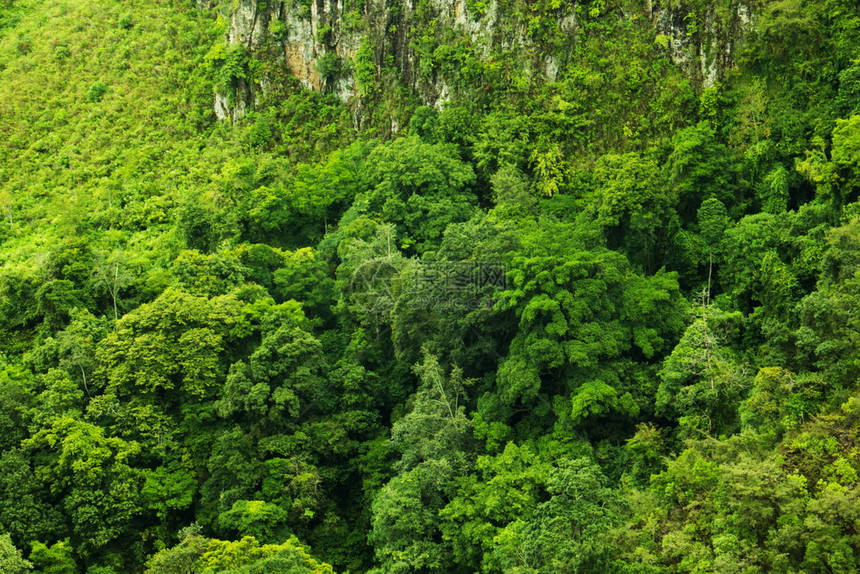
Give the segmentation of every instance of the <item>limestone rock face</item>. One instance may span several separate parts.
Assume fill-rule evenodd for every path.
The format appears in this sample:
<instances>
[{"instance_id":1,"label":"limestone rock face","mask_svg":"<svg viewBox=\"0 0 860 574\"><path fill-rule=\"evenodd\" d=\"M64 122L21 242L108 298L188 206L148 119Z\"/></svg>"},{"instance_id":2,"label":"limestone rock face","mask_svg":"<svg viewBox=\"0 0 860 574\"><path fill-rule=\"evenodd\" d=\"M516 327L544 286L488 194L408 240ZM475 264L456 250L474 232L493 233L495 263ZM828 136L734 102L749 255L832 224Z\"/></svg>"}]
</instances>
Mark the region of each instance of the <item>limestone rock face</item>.
<instances>
[{"instance_id":1,"label":"limestone rock face","mask_svg":"<svg viewBox=\"0 0 860 574\"><path fill-rule=\"evenodd\" d=\"M395 70L401 83L425 105L440 109L455 90L451 78L438 70L422 66L421 42L426 34L445 34L469 42L476 56L485 60L502 50L523 54L523 65L536 80L556 81L561 65L557 57L532 41L525 24L513 25L498 0L475 1L476 11L464 0L239 0L232 12L226 38L229 43L242 44L252 51L274 38L288 68L305 88L333 93L352 108L358 126L364 97L356 79L355 59L362 47L369 50L376 70ZM711 12L704 15L704 25L689 21L690 10L682 3L644 0L641 16L650 19L660 42L664 43L671 59L685 69L693 82L703 87L713 86L724 71L732 67L734 48L752 18L746 0L730 0L729 7L718 14ZM216 96L215 106L218 117L236 119L249 109L263 85L249 85L231 106L226 97ZM556 12L559 33L573 43L578 32L577 3L568 1Z\"/></svg>"},{"instance_id":2,"label":"limestone rock face","mask_svg":"<svg viewBox=\"0 0 860 574\"><path fill-rule=\"evenodd\" d=\"M713 87L723 72L734 66L734 54L736 46L743 37L751 22L751 9L745 1L732 0L722 13L718 14L712 9L704 13L695 25L689 18L690 11L684 4L674 7L670 4L657 8L652 15L656 32L667 39L671 60L685 69L691 80L705 88Z\"/></svg>"},{"instance_id":3,"label":"limestone rock face","mask_svg":"<svg viewBox=\"0 0 860 574\"><path fill-rule=\"evenodd\" d=\"M227 33L227 38L230 43L241 43L249 47L257 47L265 34L266 28L264 23L264 19L267 15L265 9L261 10L257 0L240 0L238 7L233 13L231 19L230 26Z\"/></svg>"}]
</instances>

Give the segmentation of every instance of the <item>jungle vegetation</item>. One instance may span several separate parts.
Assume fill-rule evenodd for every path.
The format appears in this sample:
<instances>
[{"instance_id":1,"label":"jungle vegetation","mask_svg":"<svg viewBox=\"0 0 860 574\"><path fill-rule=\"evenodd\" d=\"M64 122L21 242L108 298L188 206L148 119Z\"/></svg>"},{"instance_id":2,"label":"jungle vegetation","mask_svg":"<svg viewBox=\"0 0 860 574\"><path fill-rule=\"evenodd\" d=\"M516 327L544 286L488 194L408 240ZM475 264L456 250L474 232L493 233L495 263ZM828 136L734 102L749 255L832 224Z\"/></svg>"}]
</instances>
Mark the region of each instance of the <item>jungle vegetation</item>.
<instances>
[{"instance_id":1,"label":"jungle vegetation","mask_svg":"<svg viewBox=\"0 0 860 574\"><path fill-rule=\"evenodd\" d=\"M443 107L426 106L362 48L352 62L321 61L326 77L353 69L366 104L361 125L334 92L304 89L274 52L226 45L224 11L189 0L0 0L0 572L70 574L290 573L457 574L856 573L860 568L860 9L854 0L757 0L730 67L709 87L679 67L636 1L585 0L576 7L580 30L574 41L557 33L555 0L512 0L502 3L529 23L536 42L567 54L555 79L538 78L516 50L484 58L449 30L415 38L426 74L446 71L455 89ZM263 76L279 78L241 119L218 121L212 94ZM738 8L735 0L653 0L696 18ZM478 14L487 4L466 0Z\"/></svg>"}]
</instances>

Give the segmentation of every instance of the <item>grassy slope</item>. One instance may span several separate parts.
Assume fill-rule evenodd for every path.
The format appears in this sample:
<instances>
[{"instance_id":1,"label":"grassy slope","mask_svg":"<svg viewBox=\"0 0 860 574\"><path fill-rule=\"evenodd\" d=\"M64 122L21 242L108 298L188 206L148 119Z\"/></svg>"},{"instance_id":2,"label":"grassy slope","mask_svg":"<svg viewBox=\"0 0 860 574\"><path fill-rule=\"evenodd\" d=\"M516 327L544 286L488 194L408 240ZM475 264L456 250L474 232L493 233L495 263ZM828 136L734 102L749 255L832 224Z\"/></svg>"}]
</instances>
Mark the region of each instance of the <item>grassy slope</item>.
<instances>
[{"instance_id":1,"label":"grassy slope","mask_svg":"<svg viewBox=\"0 0 860 574\"><path fill-rule=\"evenodd\" d=\"M157 231L169 223L171 207L182 190L203 189L211 174L237 144L209 138L216 124L211 113L211 84L204 55L219 36L218 24L203 18L190 4L167 0L119 3L105 0L54 3L26 0L15 5L20 21L0 35L0 135L0 200L6 221L0 235L5 241L0 250L4 265L23 264L28 267L54 241L83 228L90 236L139 241L142 230ZM97 81L108 87L100 101L94 101Z\"/></svg>"}]
</instances>

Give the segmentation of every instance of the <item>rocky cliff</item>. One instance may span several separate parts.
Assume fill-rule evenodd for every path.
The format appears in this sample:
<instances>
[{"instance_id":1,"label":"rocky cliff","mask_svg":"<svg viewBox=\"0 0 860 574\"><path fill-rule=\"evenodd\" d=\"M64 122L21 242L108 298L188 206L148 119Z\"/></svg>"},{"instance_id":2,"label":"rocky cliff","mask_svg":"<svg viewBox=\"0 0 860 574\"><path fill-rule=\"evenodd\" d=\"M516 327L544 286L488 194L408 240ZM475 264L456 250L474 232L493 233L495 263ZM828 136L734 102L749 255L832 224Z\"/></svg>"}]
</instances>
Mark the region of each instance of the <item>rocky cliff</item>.
<instances>
[{"instance_id":1,"label":"rocky cliff","mask_svg":"<svg viewBox=\"0 0 860 574\"><path fill-rule=\"evenodd\" d=\"M457 68L456 55L447 67L439 65L448 44L468 51L472 56L487 62L500 53L516 53L534 81L554 81L564 67L558 56L575 43L579 31L578 18L583 14L594 15L594 6L556 0L537 8L505 0L240 0L232 6L226 42L243 45L253 52L265 44L274 45L291 73L308 89L335 93L356 112L356 124L361 122L361 110L370 97L370 84L384 76L394 79L425 105L440 108L457 90L451 68ZM656 41L673 61L684 69L694 85L707 88L714 85L733 64L736 47L751 19L749 4L734 0L718 8L693 9L682 2L632 1L613 16L650 22ZM240 117L255 100L254 94L266 89L264 78L255 84L243 85L234 99L217 94L215 105L219 118ZM541 30L552 30L552 42Z\"/></svg>"}]
</instances>

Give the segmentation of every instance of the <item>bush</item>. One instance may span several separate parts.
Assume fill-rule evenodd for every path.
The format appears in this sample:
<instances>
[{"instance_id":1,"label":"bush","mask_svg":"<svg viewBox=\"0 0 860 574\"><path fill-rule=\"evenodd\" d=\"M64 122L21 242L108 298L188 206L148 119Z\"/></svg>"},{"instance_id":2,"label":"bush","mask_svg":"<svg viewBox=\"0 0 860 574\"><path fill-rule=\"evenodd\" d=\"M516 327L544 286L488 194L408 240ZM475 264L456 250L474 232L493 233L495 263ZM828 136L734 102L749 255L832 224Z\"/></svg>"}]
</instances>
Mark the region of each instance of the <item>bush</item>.
<instances>
[{"instance_id":1,"label":"bush","mask_svg":"<svg viewBox=\"0 0 860 574\"><path fill-rule=\"evenodd\" d=\"M317 64L317 70L323 79L325 81L329 81L337 76L341 71L341 63L337 54L330 51L321 56Z\"/></svg>"},{"instance_id":2,"label":"bush","mask_svg":"<svg viewBox=\"0 0 860 574\"><path fill-rule=\"evenodd\" d=\"M254 122L251 126L250 131L250 140L253 147L262 147L267 145L272 142L274 136L270 120L271 119L264 114L254 114Z\"/></svg>"},{"instance_id":3,"label":"bush","mask_svg":"<svg viewBox=\"0 0 860 574\"><path fill-rule=\"evenodd\" d=\"M108 87L103 81L97 81L90 86L87 95L87 100L92 103L100 102L107 91Z\"/></svg>"},{"instance_id":4,"label":"bush","mask_svg":"<svg viewBox=\"0 0 860 574\"><path fill-rule=\"evenodd\" d=\"M61 44L54 47L53 54L55 59L60 62L64 61L71 56L71 50L66 46Z\"/></svg>"},{"instance_id":5,"label":"bush","mask_svg":"<svg viewBox=\"0 0 860 574\"><path fill-rule=\"evenodd\" d=\"M22 55L27 55L32 51L33 47L33 41L32 37L28 36L19 36L16 46L17 51Z\"/></svg>"}]
</instances>

